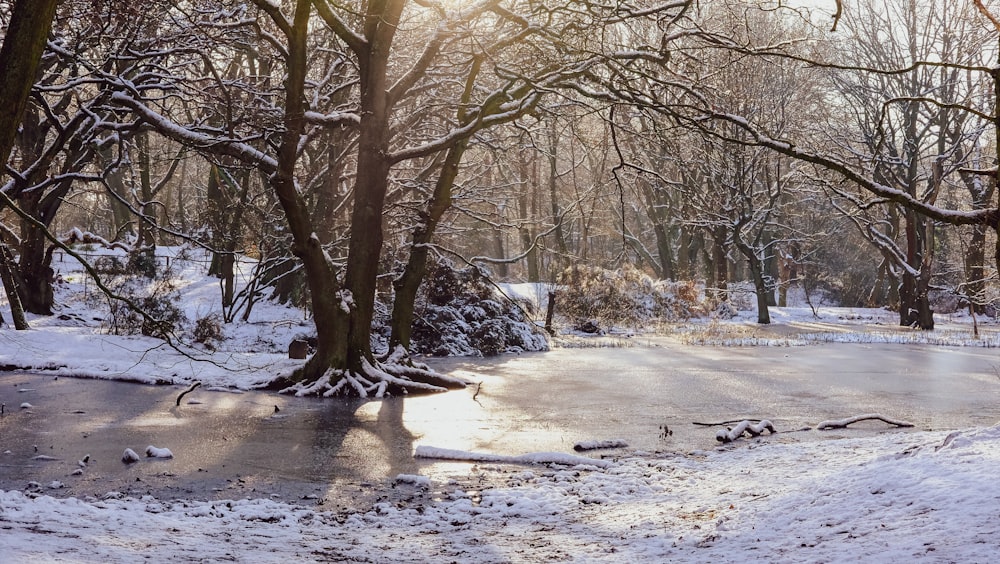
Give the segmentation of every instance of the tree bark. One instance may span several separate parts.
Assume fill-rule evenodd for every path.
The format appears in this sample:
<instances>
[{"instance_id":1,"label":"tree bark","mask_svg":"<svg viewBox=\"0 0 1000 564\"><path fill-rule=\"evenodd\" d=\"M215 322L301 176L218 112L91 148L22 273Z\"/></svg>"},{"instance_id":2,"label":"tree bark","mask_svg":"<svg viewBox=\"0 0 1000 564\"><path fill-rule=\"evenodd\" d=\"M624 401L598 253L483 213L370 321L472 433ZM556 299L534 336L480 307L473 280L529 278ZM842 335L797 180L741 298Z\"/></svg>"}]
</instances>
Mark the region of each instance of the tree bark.
<instances>
[{"instance_id":1,"label":"tree bark","mask_svg":"<svg viewBox=\"0 0 1000 564\"><path fill-rule=\"evenodd\" d=\"M58 0L15 0L10 20L0 52L0 75L3 79L0 83L0 163L6 163L12 149L18 125L22 118L31 89L35 82L37 72L54 16Z\"/></svg>"},{"instance_id":2,"label":"tree bark","mask_svg":"<svg viewBox=\"0 0 1000 564\"><path fill-rule=\"evenodd\" d=\"M307 61L306 43L311 0L297 0L293 24L288 33L287 79L285 87L285 102L284 129L278 153L276 172L269 179L286 217L292 237L292 253L302 261L311 295L313 314L318 337L316 353L292 376L293 380L318 380L330 367L343 367L346 363L346 340L337 337L347 334L348 320L339 307L341 297L336 275L326 257L318 238L314 237L307 205L297 188L294 176L298 156L298 144L305 127L304 106L304 89Z\"/></svg>"},{"instance_id":3,"label":"tree bark","mask_svg":"<svg viewBox=\"0 0 1000 564\"><path fill-rule=\"evenodd\" d=\"M391 332L388 350L393 351L397 346L409 351L417 291L425 275L430 243L440 220L451 204L452 189L459 170L459 165L467 145L467 141L461 141L449 150L427 209L421 211L417 226L414 231L408 262L402 274L394 283L395 295L391 320Z\"/></svg>"},{"instance_id":4,"label":"tree bark","mask_svg":"<svg viewBox=\"0 0 1000 564\"><path fill-rule=\"evenodd\" d=\"M563 270L569 259L569 254L564 234L561 214L558 198L558 133L556 129L557 120L553 119L551 127L549 128L550 142L548 158L549 173L547 178L552 215L552 220L555 226L554 233L558 255L555 260L553 265L557 273Z\"/></svg>"},{"instance_id":5,"label":"tree bark","mask_svg":"<svg viewBox=\"0 0 1000 564\"><path fill-rule=\"evenodd\" d=\"M54 16L58 0L17 0L13 6L10 20L0 52L0 75L3 79L0 83L0 164L6 165L13 147L18 126L22 119L31 89L35 82L38 69ZM9 284L14 285L10 254L4 246L4 270L11 280L3 280L9 294L13 292ZM12 310L21 309L15 304L16 298L11 301ZM16 326L18 322L16 310L14 314ZM51 303L45 309L50 313ZM23 322L23 309L19 321Z\"/></svg>"},{"instance_id":6,"label":"tree bark","mask_svg":"<svg viewBox=\"0 0 1000 564\"><path fill-rule=\"evenodd\" d=\"M724 301L728 300L727 285L729 272L728 267L729 262L725 246L725 242L727 235L726 227L723 226L713 229L712 236L712 262L714 277L714 287L711 292L712 297L717 301Z\"/></svg>"},{"instance_id":7,"label":"tree bark","mask_svg":"<svg viewBox=\"0 0 1000 564\"><path fill-rule=\"evenodd\" d=\"M19 287L14 273L13 265L14 261L11 253L6 244L0 243L0 281L2 281L8 300L12 315L12 320L16 330L25 330L30 329L25 317L25 312L19 297Z\"/></svg>"}]
</instances>

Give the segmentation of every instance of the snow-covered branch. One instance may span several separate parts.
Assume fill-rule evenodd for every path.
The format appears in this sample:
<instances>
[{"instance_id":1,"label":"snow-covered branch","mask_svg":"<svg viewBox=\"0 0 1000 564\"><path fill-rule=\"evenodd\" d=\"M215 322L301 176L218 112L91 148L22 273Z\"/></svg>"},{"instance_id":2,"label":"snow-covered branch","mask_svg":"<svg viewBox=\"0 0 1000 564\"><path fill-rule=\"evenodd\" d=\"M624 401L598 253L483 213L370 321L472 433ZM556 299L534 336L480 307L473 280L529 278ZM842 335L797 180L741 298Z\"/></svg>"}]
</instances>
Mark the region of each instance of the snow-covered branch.
<instances>
[{"instance_id":1,"label":"snow-covered branch","mask_svg":"<svg viewBox=\"0 0 1000 564\"><path fill-rule=\"evenodd\" d=\"M844 428L854 423L869 420L878 420L897 427L914 427L913 423L884 416L878 413L870 413L837 420L829 420L821 422L816 426L817 430L824 430Z\"/></svg>"},{"instance_id":2,"label":"snow-covered branch","mask_svg":"<svg viewBox=\"0 0 1000 564\"><path fill-rule=\"evenodd\" d=\"M213 137L184 127L174 122L133 97L121 92L116 92L111 97L112 101L128 108L153 127L157 132L166 137L208 153L233 157L249 165L256 166L266 173L273 173L277 168L277 161L272 157L253 147L242 142L224 138Z\"/></svg>"}]
</instances>

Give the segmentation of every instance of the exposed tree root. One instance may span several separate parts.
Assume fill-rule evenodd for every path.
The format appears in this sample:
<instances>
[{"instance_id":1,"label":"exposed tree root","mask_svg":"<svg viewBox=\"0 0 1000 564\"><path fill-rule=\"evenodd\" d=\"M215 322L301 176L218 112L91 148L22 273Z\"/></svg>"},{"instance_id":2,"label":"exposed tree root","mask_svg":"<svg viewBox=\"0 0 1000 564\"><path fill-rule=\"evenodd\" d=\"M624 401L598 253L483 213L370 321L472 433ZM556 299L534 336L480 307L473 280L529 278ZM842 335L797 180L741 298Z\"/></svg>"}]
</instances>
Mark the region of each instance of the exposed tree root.
<instances>
[{"instance_id":1,"label":"exposed tree root","mask_svg":"<svg viewBox=\"0 0 1000 564\"><path fill-rule=\"evenodd\" d=\"M723 430L718 431L716 437L717 441L725 443L731 442L743 437L744 435L748 434L753 437L760 436L765 430L772 434L776 432L772 423L768 420L762 420L758 423L753 423L749 420L744 420L735 427L731 429Z\"/></svg>"},{"instance_id":2,"label":"exposed tree root","mask_svg":"<svg viewBox=\"0 0 1000 564\"><path fill-rule=\"evenodd\" d=\"M846 428L847 426L860 421L869 420L880 420L890 425L898 427L915 427L912 423L900 420L892 419L877 413L865 414L838 420L823 421L816 426L817 430L822 430Z\"/></svg>"},{"instance_id":3,"label":"exposed tree root","mask_svg":"<svg viewBox=\"0 0 1000 564\"><path fill-rule=\"evenodd\" d=\"M438 373L421 363L415 362L402 348L398 348L385 359L374 364L364 360L360 371L350 371L338 369L329 369L319 378L313 381L295 383L281 387L279 392L299 396L349 396L363 398L382 398L388 395L404 395L414 393L432 393L464 388L469 383L464 380Z\"/></svg>"}]
</instances>

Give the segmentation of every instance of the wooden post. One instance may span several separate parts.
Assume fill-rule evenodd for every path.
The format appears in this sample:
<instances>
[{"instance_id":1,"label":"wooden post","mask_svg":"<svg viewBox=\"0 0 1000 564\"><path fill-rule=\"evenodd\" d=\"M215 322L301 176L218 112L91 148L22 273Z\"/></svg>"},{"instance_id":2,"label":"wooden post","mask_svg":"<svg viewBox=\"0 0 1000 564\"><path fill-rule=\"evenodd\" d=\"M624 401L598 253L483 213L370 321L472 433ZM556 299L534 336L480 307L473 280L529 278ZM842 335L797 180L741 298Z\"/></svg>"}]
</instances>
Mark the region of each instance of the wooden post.
<instances>
[{"instance_id":1,"label":"wooden post","mask_svg":"<svg viewBox=\"0 0 1000 564\"><path fill-rule=\"evenodd\" d=\"M552 325L552 321L554 313L556 298L556 293L550 290L548 293L548 297L546 317L544 329L551 336L555 335L554 329Z\"/></svg>"}]
</instances>

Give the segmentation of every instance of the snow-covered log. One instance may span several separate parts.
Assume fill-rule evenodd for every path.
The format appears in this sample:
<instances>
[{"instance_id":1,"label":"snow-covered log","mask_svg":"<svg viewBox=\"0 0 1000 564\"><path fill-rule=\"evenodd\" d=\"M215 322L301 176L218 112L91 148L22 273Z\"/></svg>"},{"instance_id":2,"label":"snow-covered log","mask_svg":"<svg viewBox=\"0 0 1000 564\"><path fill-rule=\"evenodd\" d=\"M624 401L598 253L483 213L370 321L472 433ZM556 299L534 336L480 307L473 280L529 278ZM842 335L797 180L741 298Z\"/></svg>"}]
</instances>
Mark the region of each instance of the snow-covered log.
<instances>
[{"instance_id":1,"label":"snow-covered log","mask_svg":"<svg viewBox=\"0 0 1000 564\"><path fill-rule=\"evenodd\" d=\"M760 436L765 430L772 434L776 432L772 423L768 420L763 420L758 423L753 423L748 420L744 420L735 427L731 429L723 430L718 431L716 437L717 441L725 443L731 442L743 437L744 435L748 434L753 437Z\"/></svg>"},{"instance_id":2,"label":"snow-covered log","mask_svg":"<svg viewBox=\"0 0 1000 564\"><path fill-rule=\"evenodd\" d=\"M117 241L113 242L88 231L86 232L74 227L60 238L60 242L66 245L83 244L95 244L107 249L119 249L128 252L132 250L129 246Z\"/></svg>"},{"instance_id":3,"label":"snow-covered log","mask_svg":"<svg viewBox=\"0 0 1000 564\"><path fill-rule=\"evenodd\" d=\"M609 461L556 452L547 452L529 453L515 456L473 452L425 446L419 446L415 448L414 457L472 462L484 462L526 464L557 464L573 466L578 465L587 465L605 468L611 466Z\"/></svg>"},{"instance_id":4,"label":"snow-covered log","mask_svg":"<svg viewBox=\"0 0 1000 564\"><path fill-rule=\"evenodd\" d=\"M831 420L820 422L817 426L817 430L823 430L845 428L849 425L860 421L869 420L880 420L890 425L901 427L914 427L912 423L887 417L877 413L865 414L838 420Z\"/></svg>"},{"instance_id":5,"label":"snow-covered log","mask_svg":"<svg viewBox=\"0 0 1000 564\"><path fill-rule=\"evenodd\" d=\"M613 439L609 440L583 441L576 443L573 448L578 452L601 449L622 448L628 447L627 442L621 439Z\"/></svg>"}]
</instances>

